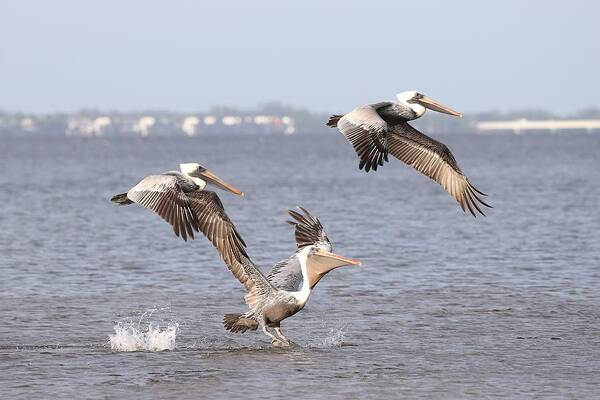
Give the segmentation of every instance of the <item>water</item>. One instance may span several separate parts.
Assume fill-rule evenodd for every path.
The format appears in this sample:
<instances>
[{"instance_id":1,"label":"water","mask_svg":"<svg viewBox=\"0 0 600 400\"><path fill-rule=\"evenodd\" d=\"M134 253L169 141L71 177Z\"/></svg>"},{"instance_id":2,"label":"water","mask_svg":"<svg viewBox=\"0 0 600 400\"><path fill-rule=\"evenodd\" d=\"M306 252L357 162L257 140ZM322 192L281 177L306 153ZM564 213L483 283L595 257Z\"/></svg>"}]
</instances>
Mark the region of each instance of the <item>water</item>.
<instances>
[{"instance_id":1,"label":"water","mask_svg":"<svg viewBox=\"0 0 600 400\"><path fill-rule=\"evenodd\" d=\"M153 314L161 309L154 308L143 313L139 318L120 321L114 326L114 334L108 336L111 350L121 352L144 351L155 351L174 350L177 335L179 328L179 323L175 322L169 322L165 328L161 328L159 324L151 319Z\"/></svg>"},{"instance_id":2,"label":"water","mask_svg":"<svg viewBox=\"0 0 600 400\"><path fill-rule=\"evenodd\" d=\"M458 399L556 397L591 398L600 396L600 216L598 210L600 194L600 136L439 136L451 147L464 170L495 207L486 218L471 218L440 188L394 159L375 174L359 172L351 147L333 132L323 137L218 137L125 139L0 139L0 356L2 395L7 398L172 398L366 398ZM262 333L230 334L220 326L223 313L244 311L243 291L204 238L186 243L174 237L167 223L141 207L116 207L107 199L136 183L145 174L176 168L179 162L199 161L248 194L244 199L219 192L228 213L247 242L250 254L263 268L288 255L294 247L291 229L285 222L287 209L300 203L320 217L338 253L362 260L363 267L336 270L319 283L305 309L283 323L284 333L298 345L288 349L272 348Z\"/></svg>"}]
</instances>

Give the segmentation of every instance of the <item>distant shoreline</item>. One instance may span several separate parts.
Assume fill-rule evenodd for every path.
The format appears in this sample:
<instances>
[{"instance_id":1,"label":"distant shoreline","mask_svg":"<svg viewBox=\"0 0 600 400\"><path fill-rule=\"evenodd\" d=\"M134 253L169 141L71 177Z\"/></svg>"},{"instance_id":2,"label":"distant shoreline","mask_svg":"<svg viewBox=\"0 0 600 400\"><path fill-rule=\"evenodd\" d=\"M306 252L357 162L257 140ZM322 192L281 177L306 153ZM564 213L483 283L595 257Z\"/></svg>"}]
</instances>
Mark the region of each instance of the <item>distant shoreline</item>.
<instances>
[{"instance_id":1,"label":"distant shoreline","mask_svg":"<svg viewBox=\"0 0 600 400\"><path fill-rule=\"evenodd\" d=\"M0 111L0 136L33 136L37 135L79 137L187 136L232 135L303 135L320 134L333 131L324 125L329 115L283 105L278 103L270 103L251 110L244 110L233 108L215 108L207 112L185 113L153 111L143 112L105 112L90 110L68 113L40 114L14 113ZM495 134L500 133L524 134L529 133L560 133L565 132L600 133L600 109L589 109L567 116L559 116L543 111L530 110L509 112L489 112L469 114L460 119L432 113L414 122L414 126L426 133L436 134L451 133Z\"/></svg>"}]
</instances>

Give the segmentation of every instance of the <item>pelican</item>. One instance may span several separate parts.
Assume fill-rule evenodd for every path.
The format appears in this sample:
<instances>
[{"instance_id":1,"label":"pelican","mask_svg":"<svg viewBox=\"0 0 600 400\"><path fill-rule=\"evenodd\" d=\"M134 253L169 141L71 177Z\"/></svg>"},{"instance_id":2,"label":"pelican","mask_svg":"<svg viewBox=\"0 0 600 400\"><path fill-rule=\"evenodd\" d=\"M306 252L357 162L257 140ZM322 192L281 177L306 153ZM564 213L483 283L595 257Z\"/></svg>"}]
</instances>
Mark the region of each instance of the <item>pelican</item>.
<instances>
[{"instance_id":1,"label":"pelican","mask_svg":"<svg viewBox=\"0 0 600 400\"><path fill-rule=\"evenodd\" d=\"M209 185L228 191L237 195L244 196L243 192L225 182L209 170L197 163L180 164L180 171L168 171L161 174L147 176L127 192L113 196L110 200L120 205L125 205L136 203L155 212L172 226L177 237L181 236L184 241L189 237L194 240L194 230L197 232L203 229L202 224L206 221L201 221L197 212L198 207L212 202L221 205L220 200L214 192L203 190Z\"/></svg>"},{"instance_id":2,"label":"pelican","mask_svg":"<svg viewBox=\"0 0 600 400\"><path fill-rule=\"evenodd\" d=\"M236 334L259 329L272 340L274 346L289 346L290 342L283 334L280 325L282 321L303 309L315 285L330 271L343 266L360 265L359 261L336 254L332 252L332 245L326 234L320 221L303 208L299 207L300 213L293 210L287 211L294 221L286 221L295 228L296 251L289 257L275 264L265 277L242 249L225 252L222 256L235 276L245 285L247 292L244 298L249 310L242 313L226 314L223 319L224 328ZM269 332L269 328L273 328L274 334ZM237 257L229 257L237 253Z\"/></svg>"},{"instance_id":3,"label":"pelican","mask_svg":"<svg viewBox=\"0 0 600 400\"><path fill-rule=\"evenodd\" d=\"M406 91L397 95L397 101L387 101L358 107L346 115L332 115L326 125L333 128L337 127L352 146L360 159L359 168L366 171L375 170L388 161L388 152L397 158L438 183L458 202L463 211L467 210L476 218L476 211L485 215L477 203L492 208L477 195L487 196L470 183L461 170L449 149L442 143L431 138L412 127L408 122L421 117L427 109L459 117L463 115L416 91Z\"/></svg>"}]
</instances>

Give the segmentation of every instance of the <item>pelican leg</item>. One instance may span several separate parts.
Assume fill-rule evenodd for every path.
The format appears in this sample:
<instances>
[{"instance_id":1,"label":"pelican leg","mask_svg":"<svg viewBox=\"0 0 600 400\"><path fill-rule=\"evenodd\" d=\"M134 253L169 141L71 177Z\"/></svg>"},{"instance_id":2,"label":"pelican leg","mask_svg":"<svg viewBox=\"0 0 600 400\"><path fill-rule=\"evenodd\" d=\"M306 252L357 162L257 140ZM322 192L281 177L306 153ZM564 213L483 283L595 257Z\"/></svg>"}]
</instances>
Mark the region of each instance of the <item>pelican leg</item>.
<instances>
[{"instance_id":1,"label":"pelican leg","mask_svg":"<svg viewBox=\"0 0 600 400\"><path fill-rule=\"evenodd\" d=\"M280 327L275 327L274 329L276 334L282 341L288 345L290 344L290 342L288 338L284 336L282 332Z\"/></svg>"},{"instance_id":2,"label":"pelican leg","mask_svg":"<svg viewBox=\"0 0 600 400\"><path fill-rule=\"evenodd\" d=\"M262 330L265 335L269 336L272 340L272 344L274 344L277 342L281 342L281 339L278 338L269 332L266 325L262 325Z\"/></svg>"}]
</instances>

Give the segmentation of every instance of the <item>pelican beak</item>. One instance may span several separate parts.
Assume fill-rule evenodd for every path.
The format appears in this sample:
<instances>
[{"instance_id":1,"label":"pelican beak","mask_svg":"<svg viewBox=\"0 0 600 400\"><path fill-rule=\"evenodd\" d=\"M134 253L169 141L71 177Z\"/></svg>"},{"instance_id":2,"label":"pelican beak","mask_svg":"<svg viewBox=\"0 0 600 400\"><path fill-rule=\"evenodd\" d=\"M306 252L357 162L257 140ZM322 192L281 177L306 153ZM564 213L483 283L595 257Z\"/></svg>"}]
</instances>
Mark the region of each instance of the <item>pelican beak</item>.
<instances>
[{"instance_id":1,"label":"pelican beak","mask_svg":"<svg viewBox=\"0 0 600 400\"><path fill-rule=\"evenodd\" d=\"M230 192L240 196L244 196L244 193L238 189L230 185L225 182L211 171L207 169L197 173L197 177L198 177L206 181L207 183L219 188Z\"/></svg>"},{"instance_id":2,"label":"pelican beak","mask_svg":"<svg viewBox=\"0 0 600 400\"><path fill-rule=\"evenodd\" d=\"M434 111L451 115L453 116L462 117L462 114L448 107L441 104L430 98L424 95L422 98L415 100L420 104L425 107Z\"/></svg>"},{"instance_id":3,"label":"pelican beak","mask_svg":"<svg viewBox=\"0 0 600 400\"><path fill-rule=\"evenodd\" d=\"M320 279L333 269L344 266L351 265L360 266L361 262L357 260L349 258L324 250L319 249L307 259L307 268L309 283L311 289L317 284Z\"/></svg>"}]
</instances>

